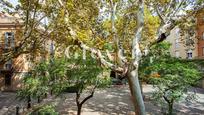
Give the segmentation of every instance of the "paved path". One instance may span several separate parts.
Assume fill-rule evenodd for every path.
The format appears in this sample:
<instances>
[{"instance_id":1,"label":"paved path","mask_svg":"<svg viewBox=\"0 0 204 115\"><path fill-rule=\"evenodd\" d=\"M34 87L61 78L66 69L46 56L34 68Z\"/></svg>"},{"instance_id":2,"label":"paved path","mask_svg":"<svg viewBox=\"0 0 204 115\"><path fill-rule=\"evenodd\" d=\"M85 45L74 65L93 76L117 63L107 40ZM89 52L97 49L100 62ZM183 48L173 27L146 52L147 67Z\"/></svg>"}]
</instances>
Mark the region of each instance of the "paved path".
<instances>
[{"instance_id":1,"label":"paved path","mask_svg":"<svg viewBox=\"0 0 204 115\"><path fill-rule=\"evenodd\" d=\"M82 108L83 114L81 115L134 115L134 110L133 106L131 102L131 97L129 93L129 90L127 86L114 86L116 87L105 89L107 90L99 90L95 93L94 97L89 100L83 105L83 110ZM182 102L176 104L175 107L176 110L178 115L204 115L204 89L200 89L198 88L196 89L198 98L197 102L189 103L184 102L186 101L180 101ZM49 102L53 102L57 105L57 109L60 113L60 115L75 115L77 110L75 102L75 94L63 94L62 96L54 99L52 98L46 99L43 101ZM14 109L16 105L23 105L23 102L20 102L15 99L15 93L7 93L3 92L5 93L0 93L0 115L7 115L9 114L5 112L9 109ZM161 115L161 108L153 104L150 101L146 100L145 103L146 109L148 114L151 115ZM152 92L153 90L152 86L148 85L144 85L144 93L149 96ZM13 114L11 111L10 113L11 115L15 114L13 110Z\"/></svg>"}]
</instances>

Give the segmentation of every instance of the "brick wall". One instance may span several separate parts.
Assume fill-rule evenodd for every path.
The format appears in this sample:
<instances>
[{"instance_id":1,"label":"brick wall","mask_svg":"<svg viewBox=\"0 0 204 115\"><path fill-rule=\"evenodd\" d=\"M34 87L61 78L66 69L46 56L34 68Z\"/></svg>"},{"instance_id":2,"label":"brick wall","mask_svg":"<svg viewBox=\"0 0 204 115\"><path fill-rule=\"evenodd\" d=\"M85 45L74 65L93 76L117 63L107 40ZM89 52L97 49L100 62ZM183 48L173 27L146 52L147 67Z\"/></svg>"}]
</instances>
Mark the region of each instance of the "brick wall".
<instances>
[{"instance_id":1,"label":"brick wall","mask_svg":"<svg viewBox=\"0 0 204 115\"><path fill-rule=\"evenodd\" d=\"M202 11L201 9L198 13L196 17L197 19L197 27L196 30L197 28L196 32L197 30L198 45L198 58L204 58L204 8Z\"/></svg>"}]
</instances>

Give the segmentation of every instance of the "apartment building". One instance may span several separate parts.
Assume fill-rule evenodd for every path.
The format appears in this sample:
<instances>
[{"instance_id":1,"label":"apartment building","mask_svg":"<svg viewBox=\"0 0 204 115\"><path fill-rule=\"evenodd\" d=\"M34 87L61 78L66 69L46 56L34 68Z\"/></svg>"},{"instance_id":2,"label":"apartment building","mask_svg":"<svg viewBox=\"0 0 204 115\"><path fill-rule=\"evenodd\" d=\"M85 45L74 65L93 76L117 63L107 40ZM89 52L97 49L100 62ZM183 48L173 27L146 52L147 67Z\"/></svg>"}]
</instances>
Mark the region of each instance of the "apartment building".
<instances>
[{"instance_id":1,"label":"apartment building","mask_svg":"<svg viewBox=\"0 0 204 115\"><path fill-rule=\"evenodd\" d=\"M172 30L170 36L168 36L167 41L171 43L172 45L170 49L170 51L171 55L175 57L179 57L183 59L204 59L204 9L202 9L198 11L195 18L196 18L196 35L189 39L193 40L194 44L195 45L188 45L186 39L190 37L183 35L185 36L180 36L179 28L177 27Z\"/></svg>"},{"instance_id":2,"label":"apartment building","mask_svg":"<svg viewBox=\"0 0 204 115\"><path fill-rule=\"evenodd\" d=\"M198 40L198 58L204 58L204 9L200 9L202 10L199 10L196 16L196 22L197 20L196 28L197 36L196 36Z\"/></svg>"},{"instance_id":3,"label":"apartment building","mask_svg":"<svg viewBox=\"0 0 204 115\"><path fill-rule=\"evenodd\" d=\"M14 91L20 88L22 84L22 78L29 72L32 67L32 64L30 60L31 56L30 54L22 54L17 57L13 59L8 59L10 60L5 63L0 63L0 91ZM0 55L9 51L10 50L15 50L15 46L18 46L22 39L20 34L22 33L23 28L23 24L19 17L14 15L14 16L4 13L0 13ZM47 49L47 54L44 55L46 55L49 53L50 47L51 46L53 51L53 43L49 40L41 44L44 45L45 43L45 49ZM35 55L35 60L39 60L43 57L48 58L45 56L41 56L43 55L38 53L38 54Z\"/></svg>"},{"instance_id":4,"label":"apartment building","mask_svg":"<svg viewBox=\"0 0 204 115\"><path fill-rule=\"evenodd\" d=\"M20 21L20 18L16 15L10 15L6 13L0 13L0 53L2 54L7 52L10 50L14 50L21 38L20 39L20 34L22 30L22 21ZM0 62L0 90L3 91L7 90L8 91L16 89L19 87L20 87L20 80L22 75L27 72L26 64L25 55L21 55L14 59L11 59L5 63Z\"/></svg>"},{"instance_id":5,"label":"apartment building","mask_svg":"<svg viewBox=\"0 0 204 115\"><path fill-rule=\"evenodd\" d=\"M32 56L29 54L22 54L17 57L8 61L5 63L0 62L0 91L14 91L20 88L22 84L22 79L33 67L31 60ZM11 15L4 13L0 13L0 54L8 52L10 50L15 50L15 47L19 45L22 40L21 36L20 38L22 31L23 33L23 23L17 15ZM49 57L54 55L54 43L52 40L46 39L46 41L42 42L41 46L45 47L42 49L43 53L42 52L38 52L36 53L34 58L35 62L41 61L43 59L48 59Z\"/></svg>"},{"instance_id":6,"label":"apartment building","mask_svg":"<svg viewBox=\"0 0 204 115\"><path fill-rule=\"evenodd\" d=\"M198 54L197 51L198 53L197 49L198 51L197 40L196 41L195 36L190 37L187 35L183 35L182 37L180 31L179 27L175 27L171 32L171 33L168 37L166 41L169 41L167 42L171 43L170 52L171 55L178 58L186 59L190 59L197 58ZM194 40L191 42L194 42L193 45L189 44L190 40ZM190 38L191 39L186 39L186 38Z\"/></svg>"}]
</instances>

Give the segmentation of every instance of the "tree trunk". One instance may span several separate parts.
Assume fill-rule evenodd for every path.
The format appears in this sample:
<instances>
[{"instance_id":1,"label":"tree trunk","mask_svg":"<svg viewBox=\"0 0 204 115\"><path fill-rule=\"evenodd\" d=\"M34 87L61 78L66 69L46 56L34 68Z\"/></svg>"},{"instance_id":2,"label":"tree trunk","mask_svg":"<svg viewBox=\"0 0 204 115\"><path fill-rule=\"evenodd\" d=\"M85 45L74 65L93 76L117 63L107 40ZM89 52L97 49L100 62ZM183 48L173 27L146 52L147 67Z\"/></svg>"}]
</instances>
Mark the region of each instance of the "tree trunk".
<instances>
[{"instance_id":1,"label":"tree trunk","mask_svg":"<svg viewBox=\"0 0 204 115\"><path fill-rule=\"evenodd\" d=\"M78 105L77 103L77 115L81 115L81 111L82 105L80 104Z\"/></svg>"},{"instance_id":2,"label":"tree trunk","mask_svg":"<svg viewBox=\"0 0 204 115\"><path fill-rule=\"evenodd\" d=\"M143 90L142 81L143 80L139 81L140 85L141 92L143 99L144 101L145 97Z\"/></svg>"},{"instance_id":3,"label":"tree trunk","mask_svg":"<svg viewBox=\"0 0 204 115\"><path fill-rule=\"evenodd\" d=\"M41 102L40 97L39 95L37 98L37 102L40 103Z\"/></svg>"},{"instance_id":4,"label":"tree trunk","mask_svg":"<svg viewBox=\"0 0 204 115\"><path fill-rule=\"evenodd\" d=\"M79 99L81 95L79 92L76 92L76 97L77 111L77 115L81 115L81 109L83 104L89 99L93 97L95 90L96 86L95 86L92 91L90 95L85 98L80 102Z\"/></svg>"},{"instance_id":5,"label":"tree trunk","mask_svg":"<svg viewBox=\"0 0 204 115\"><path fill-rule=\"evenodd\" d=\"M27 109L30 109L31 107L31 98L32 97L28 96L27 101Z\"/></svg>"},{"instance_id":6,"label":"tree trunk","mask_svg":"<svg viewBox=\"0 0 204 115\"><path fill-rule=\"evenodd\" d=\"M136 71L132 71L128 73L128 77L129 87L132 95L134 107L135 109L135 114L138 115L143 115L147 114L145 112L145 108L142 95L141 92L140 85L138 77L138 72Z\"/></svg>"},{"instance_id":7,"label":"tree trunk","mask_svg":"<svg viewBox=\"0 0 204 115\"><path fill-rule=\"evenodd\" d=\"M173 113L173 102L169 102L171 103L168 103L168 115L172 115Z\"/></svg>"}]
</instances>

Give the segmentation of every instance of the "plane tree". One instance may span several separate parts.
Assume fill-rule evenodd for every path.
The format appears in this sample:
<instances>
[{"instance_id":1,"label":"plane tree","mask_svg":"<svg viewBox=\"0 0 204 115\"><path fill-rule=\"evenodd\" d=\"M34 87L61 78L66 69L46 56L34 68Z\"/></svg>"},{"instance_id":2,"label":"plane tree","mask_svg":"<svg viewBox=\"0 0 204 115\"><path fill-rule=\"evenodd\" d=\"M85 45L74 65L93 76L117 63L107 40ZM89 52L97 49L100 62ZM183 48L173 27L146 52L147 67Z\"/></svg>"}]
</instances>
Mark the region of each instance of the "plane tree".
<instances>
[{"instance_id":1,"label":"plane tree","mask_svg":"<svg viewBox=\"0 0 204 115\"><path fill-rule=\"evenodd\" d=\"M78 33L77 27L76 29L72 23L67 22L68 27L70 35L75 42L75 44L84 49L91 52L96 55L97 55L102 64L120 74L128 78L131 93L133 96L136 113L141 115L145 114L145 109L144 104L141 93L140 88L138 77L138 71L139 63L141 58L144 53L144 50L141 51L142 41L143 36L142 35L143 30L144 26L144 18L145 20L144 11L144 6L146 5L148 9L154 15L158 16L160 21L159 25L156 29L156 35L152 38L153 40L146 45L147 49L153 45L157 43L161 42L166 39L170 32L177 24L182 23L183 20L194 14L199 8L203 8L203 4L201 5L197 4L199 1L192 1L188 0L180 1L169 0L165 1L154 0L146 1L141 0L135 1L110 1L105 1L105 8L110 7L108 8L111 24L112 25L108 27L111 29L110 35L111 40L114 44L115 60L111 62L105 56L102 51L80 39L81 37ZM123 35L126 35L125 30L129 36L126 36L124 40L130 40L128 45L127 42L123 42L117 32L122 30L117 30L116 25L117 20L119 16L127 16L128 21L132 19L134 23L127 24L128 26L136 25L133 28L133 33L131 37L131 32L126 26ZM66 19L69 20L69 16L72 12L66 7L65 2L58 0L59 4L64 10L66 15ZM185 12L185 8L191 5L193 10L189 13ZM125 12L125 9L131 9L128 13L121 14L121 10ZM129 48L125 49L121 44L123 44ZM120 8L120 4L127 4L129 5L124 5ZM126 51L124 56L122 51ZM180 13L183 11L184 13ZM106 15L108 14L103 14Z\"/></svg>"},{"instance_id":2,"label":"plane tree","mask_svg":"<svg viewBox=\"0 0 204 115\"><path fill-rule=\"evenodd\" d=\"M43 12L49 20L48 22L51 38L60 44L66 47L68 45L74 45L95 55L104 67L111 69L122 76L127 78L132 96L136 114L141 115L145 115L145 108L139 83L138 75L140 60L148 53L148 49L152 47L153 45L161 42L169 36L171 30L179 24L184 23L184 20L196 14L197 10L203 8L203 4L202 0L145 0L97 0L99 1L91 0L87 1L83 0L66 0L68 1L58 0L40 1L36 0L40 5L38 12ZM145 8L149 13L149 17L158 17L158 22L153 30L153 34L146 36L151 29L148 29L148 23L145 23L145 20L151 24L155 24L155 20L149 18L144 14ZM112 48L114 55L109 55L107 49L103 47L105 43L110 46L109 42L113 43ZM109 21L110 23L108 31L102 25ZM28 7L21 4L29 3L30 0L25 1L21 0L20 3L22 7ZM191 9L190 13L187 9Z\"/></svg>"}]
</instances>

